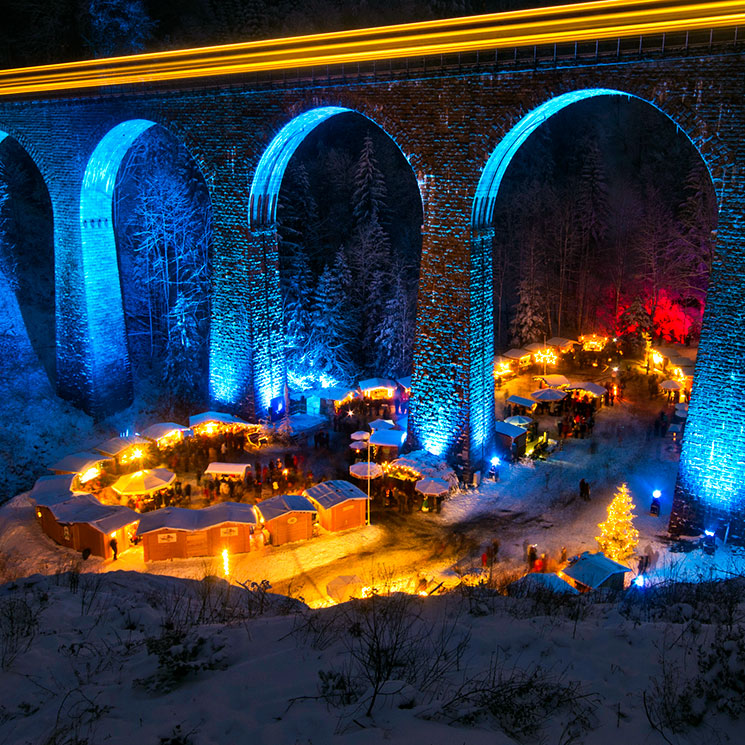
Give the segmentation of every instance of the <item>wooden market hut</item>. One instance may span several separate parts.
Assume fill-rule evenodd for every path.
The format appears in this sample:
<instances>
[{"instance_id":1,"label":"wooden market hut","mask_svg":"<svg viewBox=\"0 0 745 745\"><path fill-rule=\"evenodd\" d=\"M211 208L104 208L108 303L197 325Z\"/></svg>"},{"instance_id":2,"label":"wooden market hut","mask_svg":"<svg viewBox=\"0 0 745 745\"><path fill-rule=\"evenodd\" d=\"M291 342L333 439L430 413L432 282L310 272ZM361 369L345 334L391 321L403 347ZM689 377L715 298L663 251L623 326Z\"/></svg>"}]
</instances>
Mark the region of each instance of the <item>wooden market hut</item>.
<instances>
[{"instance_id":1,"label":"wooden market hut","mask_svg":"<svg viewBox=\"0 0 745 745\"><path fill-rule=\"evenodd\" d=\"M307 415L324 417L331 416L335 413L346 403L350 401L354 398L354 391L345 387L325 387L308 391L305 395L306 411Z\"/></svg>"},{"instance_id":2,"label":"wooden market hut","mask_svg":"<svg viewBox=\"0 0 745 745\"><path fill-rule=\"evenodd\" d=\"M113 462L114 459L99 452L89 451L82 451L65 456L47 468L56 475L71 474L79 477L80 483L84 483L94 478L99 474L104 463L109 462Z\"/></svg>"},{"instance_id":3,"label":"wooden market hut","mask_svg":"<svg viewBox=\"0 0 745 745\"><path fill-rule=\"evenodd\" d=\"M397 381L386 378L376 377L367 379L360 381L358 387L364 397L369 399L376 400L380 399L385 400L392 400L398 384Z\"/></svg>"},{"instance_id":4,"label":"wooden market hut","mask_svg":"<svg viewBox=\"0 0 745 745\"><path fill-rule=\"evenodd\" d=\"M527 432L525 428L516 426L503 421L497 420L495 424L496 441L501 447L502 452L515 457L521 457L525 454L527 441Z\"/></svg>"},{"instance_id":5,"label":"wooden market hut","mask_svg":"<svg viewBox=\"0 0 745 745\"><path fill-rule=\"evenodd\" d=\"M239 418L227 413L212 411L207 411L189 417L189 425L195 434L201 435L204 434L209 435L238 430L257 428L259 425L253 425Z\"/></svg>"},{"instance_id":6,"label":"wooden market hut","mask_svg":"<svg viewBox=\"0 0 745 745\"><path fill-rule=\"evenodd\" d=\"M139 435L131 435L127 436L120 436L112 438L96 446L94 449L99 452L114 459L117 469L121 470L122 466L133 465L138 465L138 461L145 455L147 446L151 443L148 439Z\"/></svg>"},{"instance_id":7,"label":"wooden market hut","mask_svg":"<svg viewBox=\"0 0 745 745\"><path fill-rule=\"evenodd\" d=\"M142 540L145 561L156 561L177 558L187 558L219 555L225 548L232 554L249 552L263 546L263 540L254 508L250 505L233 502L224 502L203 509L195 510L183 508L165 508L142 514L137 534Z\"/></svg>"},{"instance_id":8,"label":"wooden market hut","mask_svg":"<svg viewBox=\"0 0 745 745\"><path fill-rule=\"evenodd\" d=\"M561 354L573 352L574 346L579 343L571 339L555 336L557 337L552 337L546 342L546 346L556 349Z\"/></svg>"},{"instance_id":9,"label":"wooden market hut","mask_svg":"<svg viewBox=\"0 0 745 745\"><path fill-rule=\"evenodd\" d=\"M621 591L624 587L624 574L631 571L628 567L610 559L601 552L592 553L588 551L581 554L578 559L558 572L559 577L565 580L581 593L602 589Z\"/></svg>"},{"instance_id":10,"label":"wooden market hut","mask_svg":"<svg viewBox=\"0 0 745 745\"><path fill-rule=\"evenodd\" d=\"M316 514L316 507L303 495L279 495L263 501L256 505L260 521L269 534L271 543L276 546L291 542L310 539L313 535L313 525Z\"/></svg>"},{"instance_id":11,"label":"wooden market hut","mask_svg":"<svg viewBox=\"0 0 745 745\"><path fill-rule=\"evenodd\" d=\"M519 370L523 370L529 367L532 363L532 355L528 350L521 348L513 348L501 354L503 357L509 360L517 362Z\"/></svg>"},{"instance_id":12,"label":"wooden market hut","mask_svg":"<svg viewBox=\"0 0 745 745\"><path fill-rule=\"evenodd\" d=\"M173 422L164 422L150 425L141 432L142 436L156 442L158 447L166 447L174 445L184 439L185 434L190 432L189 428Z\"/></svg>"},{"instance_id":13,"label":"wooden market hut","mask_svg":"<svg viewBox=\"0 0 745 745\"><path fill-rule=\"evenodd\" d=\"M329 531L337 531L361 527L366 524L367 500L367 494L351 483L343 480L332 480L317 484L308 488L303 492L303 496L307 497L318 510L318 519L323 528Z\"/></svg>"},{"instance_id":14,"label":"wooden market hut","mask_svg":"<svg viewBox=\"0 0 745 745\"><path fill-rule=\"evenodd\" d=\"M109 559L113 553L109 544L112 539L116 539L119 551L123 551L130 546L130 533L140 519L140 515L133 510L123 506L102 504L92 495L87 494L73 497L66 500L48 504L37 503L36 516L44 533L57 543L81 552L88 548L91 554Z\"/></svg>"}]
</instances>

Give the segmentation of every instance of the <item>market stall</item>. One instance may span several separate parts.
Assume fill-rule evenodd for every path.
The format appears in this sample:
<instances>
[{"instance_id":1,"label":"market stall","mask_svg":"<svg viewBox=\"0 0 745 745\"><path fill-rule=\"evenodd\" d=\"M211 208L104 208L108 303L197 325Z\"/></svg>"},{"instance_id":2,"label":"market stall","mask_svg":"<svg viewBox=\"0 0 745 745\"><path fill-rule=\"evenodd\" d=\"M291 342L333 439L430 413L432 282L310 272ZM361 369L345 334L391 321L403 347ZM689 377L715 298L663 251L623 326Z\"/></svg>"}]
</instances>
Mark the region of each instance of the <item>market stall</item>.
<instances>
[{"instance_id":1,"label":"market stall","mask_svg":"<svg viewBox=\"0 0 745 745\"><path fill-rule=\"evenodd\" d=\"M207 411L189 417L189 426L196 435L206 435L208 436L230 432L243 431L249 431L253 429L260 429L260 425L253 425L233 415L221 412L211 411Z\"/></svg>"},{"instance_id":2,"label":"market stall","mask_svg":"<svg viewBox=\"0 0 745 745\"><path fill-rule=\"evenodd\" d=\"M367 379L359 381L358 387L363 397L372 400L392 400L396 389L398 385L397 381L391 379L379 377Z\"/></svg>"},{"instance_id":3,"label":"market stall","mask_svg":"<svg viewBox=\"0 0 745 745\"><path fill-rule=\"evenodd\" d=\"M272 545L276 546L295 541L310 539L313 534L313 524L316 513L316 509L308 499L301 495L279 495L263 501L256 505L258 516L263 527L268 531Z\"/></svg>"},{"instance_id":4,"label":"market stall","mask_svg":"<svg viewBox=\"0 0 745 745\"><path fill-rule=\"evenodd\" d=\"M112 540L120 553L130 546L130 536L140 518L139 514L125 506L101 504L93 495L85 494L52 504L36 504L36 516L44 533L57 543L81 552L87 551L92 555L109 558L113 555Z\"/></svg>"},{"instance_id":5,"label":"market stall","mask_svg":"<svg viewBox=\"0 0 745 745\"><path fill-rule=\"evenodd\" d=\"M251 505L232 502L224 502L202 509L166 508L147 513L141 516L136 535L142 539L145 561L155 561L176 558L187 558L219 555L225 550L232 554L249 552L263 546L263 538L255 511Z\"/></svg>"},{"instance_id":6,"label":"market stall","mask_svg":"<svg viewBox=\"0 0 745 745\"><path fill-rule=\"evenodd\" d=\"M141 435L155 442L159 448L169 447L173 446L182 441L186 434L191 431L188 427L172 422L152 424L142 431Z\"/></svg>"},{"instance_id":7,"label":"market stall","mask_svg":"<svg viewBox=\"0 0 745 745\"><path fill-rule=\"evenodd\" d=\"M72 474L75 478L75 484L80 485L88 483L100 475L106 463L114 463L113 457L103 455L99 452L89 451L83 451L76 453L70 454L48 467L55 475Z\"/></svg>"},{"instance_id":8,"label":"market stall","mask_svg":"<svg viewBox=\"0 0 745 745\"><path fill-rule=\"evenodd\" d=\"M116 470L121 471L134 466L141 466L147 455L147 449L150 444L149 440L139 435L127 435L112 438L96 446L95 450L115 460Z\"/></svg>"},{"instance_id":9,"label":"market stall","mask_svg":"<svg viewBox=\"0 0 745 745\"><path fill-rule=\"evenodd\" d=\"M318 519L322 527L329 531L336 531L360 527L366 525L367 495L354 485L346 481L340 480L333 480L320 483L306 489L303 493L318 510Z\"/></svg>"},{"instance_id":10,"label":"market stall","mask_svg":"<svg viewBox=\"0 0 745 745\"><path fill-rule=\"evenodd\" d=\"M497 444L501 446L501 452L515 458L521 457L525 454L527 441L527 432L525 428L509 424L503 421L495 421L495 431Z\"/></svg>"}]
</instances>

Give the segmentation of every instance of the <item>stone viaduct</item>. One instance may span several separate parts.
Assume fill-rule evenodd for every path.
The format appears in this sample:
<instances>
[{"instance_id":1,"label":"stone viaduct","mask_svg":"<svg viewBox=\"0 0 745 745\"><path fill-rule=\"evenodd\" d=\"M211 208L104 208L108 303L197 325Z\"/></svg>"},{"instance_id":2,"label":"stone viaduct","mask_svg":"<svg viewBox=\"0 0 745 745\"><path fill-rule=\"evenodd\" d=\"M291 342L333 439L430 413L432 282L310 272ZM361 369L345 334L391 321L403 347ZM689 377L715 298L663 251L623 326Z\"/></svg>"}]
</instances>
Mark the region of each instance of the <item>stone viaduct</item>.
<instances>
[{"instance_id":1,"label":"stone viaduct","mask_svg":"<svg viewBox=\"0 0 745 745\"><path fill-rule=\"evenodd\" d=\"M710 286L677 491L673 529L684 529L742 509L745 498L745 279L743 216L745 205L745 51L739 47L735 41L708 47L627 54L589 55L543 60L534 58L532 50L421 62L416 68L371 64L355 74L321 74L317 70L248 81L238 77L187 84L116 87L85 92L0 97L0 134L14 138L34 160L49 190L54 218L58 393L99 416L129 403L132 387L125 335L111 205L118 167L129 146L151 125L160 125L182 141L199 165L210 190L213 214L213 284L211 307L209 395L213 405L256 417L283 388L283 344L278 287L278 252L274 216L284 166L307 133L321 122L349 111L367 118L394 139L416 173L424 209L410 436L417 445L451 458L459 452L476 465L489 455L494 407L491 265L492 212L503 171L524 139L550 115L587 97L639 97L685 131L710 169L719 201L718 250Z\"/></svg>"}]
</instances>

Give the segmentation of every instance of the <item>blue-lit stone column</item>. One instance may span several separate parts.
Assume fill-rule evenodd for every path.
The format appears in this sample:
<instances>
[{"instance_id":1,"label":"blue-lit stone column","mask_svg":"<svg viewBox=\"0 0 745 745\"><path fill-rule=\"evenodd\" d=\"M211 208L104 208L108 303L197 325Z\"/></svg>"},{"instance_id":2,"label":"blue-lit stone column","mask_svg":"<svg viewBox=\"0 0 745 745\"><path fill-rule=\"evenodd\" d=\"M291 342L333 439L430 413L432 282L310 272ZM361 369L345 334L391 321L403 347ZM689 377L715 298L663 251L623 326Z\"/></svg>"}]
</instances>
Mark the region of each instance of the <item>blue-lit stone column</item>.
<instances>
[{"instance_id":1,"label":"blue-lit stone column","mask_svg":"<svg viewBox=\"0 0 745 745\"><path fill-rule=\"evenodd\" d=\"M470 203L464 188L444 177L432 176L429 181L423 232L417 311L417 323L410 409L409 432L412 443L436 455L452 459L459 454L468 461L470 444L469 403L470 341L469 320L471 309L470 220Z\"/></svg>"},{"instance_id":2,"label":"blue-lit stone column","mask_svg":"<svg viewBox=\"0 0 745 745\"><path fill-rule=\"evenodd\" d=\"M470 304L469 337L470 358L469 373L470 436L470 460L475 466L490 457L494 436L494 379L493 375L494 357L493 276L493 229L483 230L474 230L471 242L470 271Z\"/></svg>"},{"instance_id":3,"label":"blue-lit stone column","mask_svg":"<svg viewBox=\"0 0 745 745\"><path fill-rule=\"evenodd\" d=\"M730 525L730 532L745 538L745 407L743 403L745 388L745 240L745 186L735 183L728 189L726 202L720 213L717 237L717 255L711 275L689 409L683 442L678 478L669 530L676 534L695 534L706 529L715 529Z\"/></svg>"}]
</instances>

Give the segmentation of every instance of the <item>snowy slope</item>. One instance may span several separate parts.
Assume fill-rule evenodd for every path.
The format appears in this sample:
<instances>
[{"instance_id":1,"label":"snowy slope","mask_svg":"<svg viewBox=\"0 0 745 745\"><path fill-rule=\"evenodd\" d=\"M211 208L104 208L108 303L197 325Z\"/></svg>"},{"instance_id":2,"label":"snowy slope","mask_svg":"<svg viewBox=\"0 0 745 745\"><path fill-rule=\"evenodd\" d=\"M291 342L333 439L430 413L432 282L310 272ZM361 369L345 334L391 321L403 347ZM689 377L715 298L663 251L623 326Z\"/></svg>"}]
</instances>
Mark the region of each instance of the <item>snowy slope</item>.
<instances>
[{"instance_id":1,"label":"snowy slope","mask_svg":"<svg viewBox=\"0 0 745 745\"><path fill-rule=\"evenodd\" d=\"M737 722L717 707L727 706L739 716L742 696L736 691L745 657L744 642L725 639L730 618L722 609L724 597L734 598L733 614L742 609L743 585L692 595L683 587L653 601L593 603L586 597L573 600L512 599L469 592L429 598L398 596L316 610L260 590L248 591L213 578L199 582L125 572L34 576L0 588L0 689L0 742L18 745L45 743L175 744L262 743L277 745L380 742L430 744L584 743L591 745L740 742ZM376 643L388 649L395 664L386 672L382 654L369 654ZM379 671L380 692L369 716L373 672ZM654 731L644 710L643 692L652 718L666 736ZM698 650L719 655L715 664L698 655ZM702 725L690 724L703 714Z\"/></svg>"}]
</instances>

